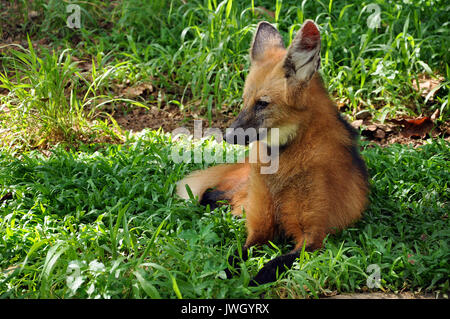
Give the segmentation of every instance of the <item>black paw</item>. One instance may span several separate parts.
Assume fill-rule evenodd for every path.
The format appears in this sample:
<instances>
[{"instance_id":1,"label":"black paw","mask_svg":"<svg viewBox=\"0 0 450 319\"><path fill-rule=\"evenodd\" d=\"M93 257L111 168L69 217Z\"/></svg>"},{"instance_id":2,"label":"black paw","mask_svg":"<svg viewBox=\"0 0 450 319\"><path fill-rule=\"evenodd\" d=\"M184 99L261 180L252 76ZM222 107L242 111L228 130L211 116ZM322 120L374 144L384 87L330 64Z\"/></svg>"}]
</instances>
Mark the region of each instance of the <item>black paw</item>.
<instances>
[{"instance_id":1,"label":"black paw","mask_svg":"<svg viewBox=\"0 0 450 319\"><path fill-rule=\"evenodd\" d=\"M226 275L227 280L228 279L231 279L233 276L232 272L228 269L228 268L224 270Z\"/></svg>"},{"instance_id":2,"label":"black paw","mask_svg":"<svg viewBox=\"0 0 450 319\"><path fill-rule=\"evenodd\" d=\"M228 263L236 272L239 271L239 263L242 259L242 261L246 261L248 258L248 251L246 248L242 248L242 258L240 257L239 252L237 249L233 254L229 256L228 261ZM234 276L229 268L228 267L225 271L228 280Z\"/></svg>"},{"instance_id":3,"label":"black paw","mask_svg":"<svg viewBox=\"0 0 450 319\"><path fill-rule=\"evenodd\" d=\"M250 281L249 286L253 287L256 286L276 281L277 277L277 267L274 267L267 265L260 270L254 278Z\"/></svg>"},{"instance_id":4,"label":"black paw","mask_svg":"<svg viewBox=\"0 0 450 319\"><path fill-rule=\"evenodd\" d=\"M225 196L225 192L218 190L208 189L203 195L201 201L200 199L200 204L204 206L210 205L210 211L212 211L221 205L222 202L227 200L229 199Z\"/></svg>"},{"instance_id":5,"label":"black paw","mask_svg":"<svg viewBox=\"0 0 450 319\"><path fill-rule=\"evenodd\" d=\"M280 256L272 260L265 265L251 281L248 286L255 286L264 284L276 281L278 276L285 271L290 268L296 259L299 255L298 252L295 252Z\"/></svg>"}]
</instances>

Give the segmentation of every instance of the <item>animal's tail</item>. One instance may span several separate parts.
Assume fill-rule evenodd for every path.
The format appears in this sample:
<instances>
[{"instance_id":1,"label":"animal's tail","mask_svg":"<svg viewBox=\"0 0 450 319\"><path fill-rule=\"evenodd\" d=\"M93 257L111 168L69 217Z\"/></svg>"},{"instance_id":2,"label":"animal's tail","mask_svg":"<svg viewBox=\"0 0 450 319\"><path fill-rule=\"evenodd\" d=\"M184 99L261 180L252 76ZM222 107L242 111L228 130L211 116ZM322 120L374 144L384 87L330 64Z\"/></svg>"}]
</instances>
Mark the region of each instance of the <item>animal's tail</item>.
<instances>
[{"instance_id":1,"label":"animal's tail","mask_svg":"<svg viewBox=\"0 0 450 319\"><path fill-rule=\"evenodd\" d=\"M207 190L213 188L222 192L232 194L234 190L242 186L247 180L249 175L250 167L248 163L239 163L235 164L224 164L193 172L177 183L177 195L184 199L188 199L189 196L185 186L188 185L193 195L201 199Z\"/></svg>"}]
</instances>

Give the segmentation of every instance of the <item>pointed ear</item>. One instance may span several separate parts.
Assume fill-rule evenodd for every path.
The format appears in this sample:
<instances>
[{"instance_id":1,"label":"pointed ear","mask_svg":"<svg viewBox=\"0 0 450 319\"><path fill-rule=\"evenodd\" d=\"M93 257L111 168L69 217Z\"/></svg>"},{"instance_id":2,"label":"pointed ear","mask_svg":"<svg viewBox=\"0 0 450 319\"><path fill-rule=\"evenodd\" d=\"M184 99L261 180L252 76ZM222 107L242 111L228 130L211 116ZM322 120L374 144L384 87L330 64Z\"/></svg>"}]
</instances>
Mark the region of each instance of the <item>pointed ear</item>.
<instances>
[{"instance_id":1,"label":"pointed ear","mask_svg":"<svg viewBox=\"0 0 450 319\"><path fill-rule=\"evenodd\" d=\"M320 65L320 46L321 44L320 33L315 23L311 20L306 20L296 35L291 44L286 55L283 66L285 70L286 78L294 83L299 82L308 82L316 71L317 71Z\"/></svg>"},{"instance_id":2,"label":"pointed ear","mask_svg":"<svg viewBox=\"0 0 450 319\"><path fill-rule=\"evenodd\" d=\"M256 60L261 59L268 48L279 47L284 49L283 39L277 29L268 22L263 21L258 24L253 40L250 52L250 55L252 62Z\"/></svg>"}]
</instances>

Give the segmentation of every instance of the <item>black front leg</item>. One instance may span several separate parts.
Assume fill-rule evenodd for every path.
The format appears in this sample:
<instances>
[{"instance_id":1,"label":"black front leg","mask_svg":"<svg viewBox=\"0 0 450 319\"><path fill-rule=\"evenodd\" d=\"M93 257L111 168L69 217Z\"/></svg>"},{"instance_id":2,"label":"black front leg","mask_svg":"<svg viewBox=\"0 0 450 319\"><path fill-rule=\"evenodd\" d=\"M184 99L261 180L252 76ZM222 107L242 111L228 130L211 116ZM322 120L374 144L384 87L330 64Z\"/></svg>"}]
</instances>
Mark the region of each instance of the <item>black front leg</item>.
<instances>
[{"instance_id":1,"label":"black front leg","mask_svg":"<svg viewBox=\"0 0 450 319\"><path fill-rule=\"evenodd\" d=\"M249 284L249 286L255 286L275 281L280 274L284 272L288 269L292 267L292 265L299 256L300 252L296 250L295 252L289 253L275 258L267 263L258 273L252 280Z\"/></svg>"},{"instance_id":2,"label":"black front leg","mask_svg":"<svg viewBox=\"0 0 450 319\"><path fill-rule=\"evenodd\" d=\"M227 197L225 192L223 191L213 189L209 189L207 190L206 190L202 197L200 201L200 205L205 206L210 205L210 210L212 211L221 205L221 201L225 201L229 200Z\"/></svg>"},{"instance_id":3,"label":"black front leg","mask_svg":"<svg viewBox=\"0 0 450 319\"><path fill-rule=\"evenodd\" d=\"M229 256L228 260L228 264L232 266L232 268L236 269L237 271L239 268L238 263L241 259L239 255L239 251L237 249L233 254ZM242 261L246 261L248 258L248 249L245 247L243 247L242 250ZM225 271L227 278L228 279L232 278L233 275L232 274L228 267Z\"/></svg>"}]
</instances>

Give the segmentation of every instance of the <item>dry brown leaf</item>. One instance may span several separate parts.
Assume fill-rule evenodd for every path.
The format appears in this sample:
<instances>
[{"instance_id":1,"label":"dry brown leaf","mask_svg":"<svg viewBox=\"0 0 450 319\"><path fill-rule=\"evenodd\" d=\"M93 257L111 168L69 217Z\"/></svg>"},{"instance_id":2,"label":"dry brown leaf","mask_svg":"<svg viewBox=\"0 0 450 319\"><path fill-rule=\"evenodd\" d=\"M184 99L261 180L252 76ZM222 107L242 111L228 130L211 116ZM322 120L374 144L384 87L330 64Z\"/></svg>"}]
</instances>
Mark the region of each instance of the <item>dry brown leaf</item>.
<instances>
[{"instance_id":1,"label":"dry brown leaf","mask_svg":"<svg viewBox=\"0 0 450 319\"><path fill-rule=\"evenodd\" d=\"M374 135L374 137L381 139L385 138L386 134L382 129L377 129Z\"/></svg>"},{"instance_id":2,"label":"dry brown leaf","mask_svg":"<svg viewBox=\"0 0 450 319\"><path fill-rule=\"evenodd\" d=\"M365 120L371 118L372 116L371 112L368 110L363 110L359 111L359 112L355 114L355 118L358 120Z\"/></svg>"},{"instance_id":3,"label":"dry brown leaf","mask_svg":"<svg viewBox=\"0 0 450 319\"><path fill-rule=\"evenodd\" d=\"M401 136L409 138L414 136L424 138L431 130L434 126L434 124L430 117L420 117L422 118L410 119L404 119L398 120L394 119L389 121L404 126L401 132Z\"/></svg>"},{"instance_id":4,"label":"dry brown leaf","mask_svg":"<svg viewBox=\"0 0 450 319\"><path fill-rule=\"evenodd\" d=\"M351 125L352 126L356 129L359 129L363 123L363 120L356 120L352 122Z\"/></svg>"},{"instance_id":5,"label":"dry brown leaf","mask_svg":"<svg viewBox=\"0 0 450 319\"><path fill-rule=\"evenodd\" d=\"M444 77L440 76L435 77L437 78L433 78L427 73L423 73L419 75L418 76L418 84L417 81L413 81L413 86L415 90L419 91L422 97L427 97L430 92L432 92L429 100L433 100L433 97L436 91L436 87L440 85L440 84L444 79Z\"/></svg>"},{"instance_id":6,"label":"dry brown leaf","mask_svg":"<svg viewBox=\"0 0 450 319\"><path fill-rule=\"evenodd\" d=\"M151 83L143 83L142 84L132 87L128 87L123 90L122 93L124 96L131 99L142 95L147 89L149 93L152 93L154 89Z\"/></svg>"},{"instance_id":7,"label":"dry brown leaf","mask_svg":"<svg viewBox=\"0 0 450 319\"><path fill-rule=\"evenodd\" d=\"M433 113L430 118L433 122L434 121L438 118L440 114L440 110L438 109L436 109L434 113Z\"/></svg>"}]
</instances>

